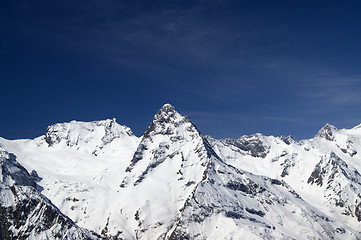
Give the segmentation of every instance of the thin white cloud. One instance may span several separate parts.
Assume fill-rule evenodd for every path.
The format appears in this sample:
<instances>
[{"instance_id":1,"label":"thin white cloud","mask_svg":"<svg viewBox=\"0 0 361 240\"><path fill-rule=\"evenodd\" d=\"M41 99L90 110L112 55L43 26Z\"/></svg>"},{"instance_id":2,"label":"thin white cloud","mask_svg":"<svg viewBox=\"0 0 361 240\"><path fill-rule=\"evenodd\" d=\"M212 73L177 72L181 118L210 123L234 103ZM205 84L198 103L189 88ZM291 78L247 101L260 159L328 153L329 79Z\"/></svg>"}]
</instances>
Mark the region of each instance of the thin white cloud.
<instances>
[{"instance_id":1,"label":"thin white cloud","mask_svg":"<svg viewBox=\"0 0 361 240\"><path fill-rule=\"evenodd\" d=\"M304 118L296 117L291 117L275 116L267 116L263 118L269 120L280 122L285 122L290 123L297 124L308 125L306 124L310 121L306 121Z\"/></svg>"},{"instance_id":2,"label":"thin white cloud","mask_svg":"<svg viewBox=\"0 0 361 240\"><path fill-rule=\"evenodd\" d=\"M288 29L284 26L254 27L251 23L255 21L255 17L250 14L238 17L236 24L232 24L231 19L213 19L212 15L207 12L206 6L214 10L225 3L214 1L205 5L199 5L195 3L188 7L182 7L178 4L166 4L156 9L143 8L141 3L129 4L124 5L109 1L113 4L105 4L101 1L93 1L88 5L84 7L86 14L79 16L78 25L74 26L75 31L80 29L93 37L89 44L94 44L93 50L104 54L123 65L134 66L149 68L158 64L164 67L164 61L191 66L213 68L236 69L242 66L250 66L256 62L260 63L262 54L279 45L279 42L271 44L258 39L267 39L284 34ZM83 43L88 51L87 42L77 43L80 50ZM127 9L130 14L122 16L122 13L127 13ZM140 55L144 51L144 58ZM95 45L98 40L101 44Z\"/></svg>"},{"instance_id":3,"label":"thin white cloud","mask_svg":"<svg viewBox=\"0 0 361 240\"><path fill-rule=\"evenodd\" d=\"M348 75L350 76L334 73L328 73L321 75L315 76L311 78L303 83L303 91L300 93L305 96L324 101L326 101L330 104L338 105L357 104L361 103L361 75Z\"/></svg>"}]
</instances>

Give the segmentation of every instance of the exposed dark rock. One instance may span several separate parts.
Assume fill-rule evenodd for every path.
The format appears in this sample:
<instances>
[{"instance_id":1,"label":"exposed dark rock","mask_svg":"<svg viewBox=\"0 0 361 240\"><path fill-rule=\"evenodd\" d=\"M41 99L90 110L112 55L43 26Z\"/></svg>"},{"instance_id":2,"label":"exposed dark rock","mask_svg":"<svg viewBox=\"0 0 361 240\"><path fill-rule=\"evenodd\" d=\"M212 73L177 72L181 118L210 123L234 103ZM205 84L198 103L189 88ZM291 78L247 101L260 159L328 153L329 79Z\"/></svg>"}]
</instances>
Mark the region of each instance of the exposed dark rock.
<instances>
[{"instance_id":1,"label":"exposed dark rock","mask_svg":"<svg viewBox=\"0 0 361 240\"><path fill-rule=\"evenodd\" d=\"M130 172L132 170L136 163L143 159L143 155L144 151L148 149L146 145L142 142L138 145L138 147L136 151L133 156L132 161L131 159L131 164L126 168L126 172Z\"/></svg>"},{"instance_id":2,"label":"exposed dark rock","mask_svg":"<svg viewBox=\"0 0 361 240\"><path fill-rule=\"evenodd\" d=\"M281 166L283 166L282 174L279 176L284 177L288 175L289 175L291 168L295 166L294 158L298 155L294 153L293 154L285 159L284 160L280 165ZM283 156L288 156L289 154L288 152L284 151L282 153L280 157Z\"/></svg>"},{"instance_id":3,"label":"exposed dark rock","mask_svg":"<svg viewBox=\"0 0 361 240\"><path fill-rule=\"evenodd\" d=\"M226 145L232 145L241 150L246 152L252 156L255 157L259 157L263 158L267 156L268 150L264 145L262 141L259 139L258 135L254 135L250 136L244 136L236 140L232 139L225 139L221 141Z\"/></svg>"},{"instance_id":4,"label":"exposed dark rock","mask_svg":"<svg viewBox=\"0 0 361 240\"><path fill-rule=\"evenodd\" d=\"M289 145L294 142L294 141L291 136L285 137L286 136L281 136L280 139L285 143L288 145Z\"/></svg>"},{"instance_id":5,"label":"exposed dark rock","mask_svg":"<svg viewBox=\"0 0 361 240\"><path fill-rule=\"evenodd\" d=\"M277 185L283 185L282 181L275 179L271 179L271 183Z\"/></svg>"},{"instance_id":6,"label":"exposed dark rock","mask_svg":"<svg viewBox=\"0 0 361 240\"><path fill-rule=\"evenodd\" d=\"M38 174L35 170L32 170L30 174L31 176L34 180L34 181L38 182L42 180L41 176L40 178Z\"/></svg>"},{"instance_id":7,"label":"exposed dark rock","mask_svg":"<svg viewBox=\"0 0 361 240\"><path fill-rule=\"evenodd\" d=\"M323 138L329 141L333 141L335 139L334 132L339 130L337 128L331 125L327 124L317 133L316 137Z\"/></svg>"},{"instance_id":8,"label":"exposed dark rock","mask_svg":"<svg viewBox=\"0 0 361 240\"><path fill-rule=\"evenodd\" d=\"M323 184L323 176L325 172L325 170L321 168L321 162L315 166L315 167L311 175L308 179L307 183L312 184L316 183L317 185L322 186Z\"/></svg>"},{"instance_id":9,"label":"exposed dark rock","mask_svg":"<svg viewBox=\"0 0 361 240\"><path fill-rule=\"evenodd\" d=\"M194 181L190 181L185 184L187 187L192 185L196 183Z\"/></svg>"},{"instance_id":10,"label":"exposed dark rock","mask_svg":"<svg viewBox=\"0 0 361 240\"><path fill-rule=\"evenodd\" d=\"M345 233L345 229L341 228L336 228L336 232L340 234L344 234Z\"/></svg>"},{"instance_id":11,"label":"exposed dark rock","mask_svg":"<svg viewBox=\"0 0 361 240\"><path fill-rule=\"evenodd\" d=\"M225 216L229 218L237 219L246 218L242 213L231 211L226 211Z\"/></svg>"},{"instance_id":12,"label":"exposed dark rock","mask_svg":"<svg viewBox=\"0 0 361 240\"><path fill-rule=\"evenodd\" d=\"M252 208L246 208L246 211L252 214L259 215L257 216L264 217L265 215L265 213L260 210L256 210Z\"/></svg>"},{"instance_id":13,"label":"exposed dark rock","mask_svg":"<svg viewBox=\"0 0 361 240\"><path fill-rule=\"evenodd\" d=\"M356 204L355 211L355 215L358 221L361 222L361 201L357 206Z\"/></svg>"},{"instance_id":14,"label":"exposed dark rock","mask_svg":"<svg viewBox=\"0 0 361 240\"><path fill-rule=\"evenodd\" d=\"M171 237L170 235L169 240L189 240L192 238L185 232L181 231L177 229L176 230L172 232Z\"/></svg>"},{"instance_id":15,"label":"exposed dark rock","mask_svg":"<svg viewBox=\"0 0 361 240\"><path fill-rule=\"evenodd\" d=\"M237 191L241 191L245 193L250 193L250 190L248 186L240 182L232 181L231 181L227 183L226 187L233 190Z\"/></svg>"}]
</instances>

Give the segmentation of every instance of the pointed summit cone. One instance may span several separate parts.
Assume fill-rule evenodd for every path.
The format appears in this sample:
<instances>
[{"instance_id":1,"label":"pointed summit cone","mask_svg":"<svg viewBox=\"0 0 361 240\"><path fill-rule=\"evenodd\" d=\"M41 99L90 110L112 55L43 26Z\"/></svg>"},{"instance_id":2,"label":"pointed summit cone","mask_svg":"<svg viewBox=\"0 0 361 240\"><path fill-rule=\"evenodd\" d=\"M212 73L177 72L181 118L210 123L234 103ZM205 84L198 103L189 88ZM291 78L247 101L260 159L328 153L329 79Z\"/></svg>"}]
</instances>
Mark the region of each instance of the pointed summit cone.
<instances>
[{"instance_id":1,"label":"pointed summit cone","mask_svg":"<svg viewBox=\"0 0 361 240\"><path fill-rule=\"evenodd\" d=\"M176 222L188 198L190 198L200 182L204 179L211 160L212 151L199 132L194 125L190 122L189 118L181 115L171 105L166 104L158 111L140 143L127 170L127 175L121 184L122 190L122 194L135 197L129 197L129 203L123 202L128 206L134 206L125 213L127 216L136 215L137 219L135 224L139 226L139 237L146 236L153 236L156 240L163 234L167 232Z\"/></svg>"},{"instance_id":2,"label":"pointed summit cone","mask_svg":"<svg viewBox=\"0 0 361 240\"><path fill-rule=\"evenodd\" d=\"M149 126L147 130L144 134L142 139L134 155L130 165L126 171L131 172L135 165L139 162L145 158L142 156L148 152L149 148L165 146L165 148L169 150L169 146L173 145L178 147L187 143L192 143L196 138L199 142L203 142L201 135L195 126L192 124L187 116L183 116L177 112L173 106L169 104L165 104L155 115L152 122ZM179 146L176 144L180 144Z\"/></svg>"},{"instance_id":3,"label":"pointed summit cone","mask_svg":"<svg viewBox=\"0 0 361 240\"><path fill-rule=\"evenodd\" d=\"M154 117L152 122L148 128L144 135L144 137L148 137L149 133L156 134L164 134L168 135L171 134L171 130L183 124L183 123L190 122L189 118L187 116L183 116L177 112L173 106L169 104L165 104L156 114ZM195 128L193 124L191 124L194 128Z\"/></svg>"}]
</instances>

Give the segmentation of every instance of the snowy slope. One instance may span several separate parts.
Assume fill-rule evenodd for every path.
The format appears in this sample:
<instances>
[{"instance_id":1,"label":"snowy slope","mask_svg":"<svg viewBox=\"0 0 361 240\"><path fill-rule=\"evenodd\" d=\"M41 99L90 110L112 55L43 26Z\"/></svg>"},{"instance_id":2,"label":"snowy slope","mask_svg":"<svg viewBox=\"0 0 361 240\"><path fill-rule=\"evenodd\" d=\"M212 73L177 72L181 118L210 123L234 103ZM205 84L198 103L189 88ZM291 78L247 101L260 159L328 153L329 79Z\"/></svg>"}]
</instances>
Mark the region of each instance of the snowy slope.
<instances>
[{"instance_id":1,"label":"snowy slope","mask_svg":"<svg viewBox=\"0 0 361 240\"><path fill-rule=\"evenodd\" d=\"M0 210L1 214L0 223L0 239L53 239L61 237L63 239L99 239L96 235L75 225L69 218L64 215L46 198L37 191L38 186L34 180L37 176L34 172L32 176L16 161L15 156L9 154L0 144L0 165L1 169L0 174Z\"/></svg>"},{"instance_id":2,"label":"snowy slope","mask_svg":"<svg viewBox=\"0 0 361 240\"><path fill-rule=\"evenodd\" d=\"M124 202L122 210L126 219L128 231L133 233L125 238L152 239L164 238L167 232L172 229L180 215L180 211L184 206L187 199L193 192L198 182L202 180L204 172L209 161L207 150L202 137L195 127L187 117L182 116L170 105L165 105L159 110L142 139L132 159L131 163L126 170L127 174L122 183L122 190L119 192L125 196Z\"/></svg>"},{"instance_id":3,"label":"snowy slope","mask_svg":"<svg viewBox=\"0 0 361 240\"><path fill-rule=\"evenodd\" d=\"M185 206L181 219L172 235L172 239L289 239L356 239L358 233L344 224L339 223L337 219L327 217L320 211L303 200L292 188L282 181L241 171L222 162L213 157L210 165L206 179L200 183L192 197Z\"/></svg>"},{"instance_id":4,"label":"snowy slope","mask_svg":"<svg viewBox=\"0 0 361 240\"><path fill-rule=\"evenodd\" d=\"M203 136L186 116L182 116L171 105L166 104L157 112L147 130L141 138L136 137L128 127L117 124L114 119L87 123L74 121L50 126L44 136L31 140L7 140L0 137L0 143L10 152L16 156L18 161L28 172L32 172L43 195L50 199L61 211L79 226L96 232L107 238L122 239L331 239L359 239L361 226L361 160L361 127L340 130L328 124L312 139L296 142L290 137L276 137L257 134L236 139L225 139L219 140Z\"/></svg>"},{"instance_id":5,"label":"snowy slope","mask_svg":"<svg viewBox=\"0 0 361 240\"><path fill-rule=\"evenodd\" d=\"M120 212L113 210L118 208L118 204L122 199L119 193L119 186L124 175L126 166L128 166L139 141L128 127L119 125L114 119L87 123L75 121L53 125L48 128L45 135L33 140L22 140L8 141L1 138L1 142L9 152L15 153L19 162L30 172L35 169L40 178L39 184L43 189L42 194L48 197L62 212L73 220L78 225L99 233L110 231L116 236L120 223L115 219L119 218Z\"/></svg>"},{"instance_id":6,"label":"snowy slope","mask_svg":"<svg viewBox=\"0 0 361 240\"><path fill-rule=\"evenodd\" d=\"M361 220L360 216L361 204L361 177L360 172L361 168L361 164L359 152L361 151L361 128L357 127L347 130L346 129L340 130L328 124L312 139L296 142L289 138L281 137L265 136L258 134L251 136L244 136L239 139L228 139L218 140L207 137L217 154L229 164L240 169L243 169L253 173L266 176L285 181L304 199L310 204L320 210L327 216L331 218L335 217L345 224L352 227L357 233L361 227ZM258 152L263 154L258 156L244 150L244 146L238 144L245 139L253 139L253 142L257 142L258 148Z\"/></svg>"}]
</instances>

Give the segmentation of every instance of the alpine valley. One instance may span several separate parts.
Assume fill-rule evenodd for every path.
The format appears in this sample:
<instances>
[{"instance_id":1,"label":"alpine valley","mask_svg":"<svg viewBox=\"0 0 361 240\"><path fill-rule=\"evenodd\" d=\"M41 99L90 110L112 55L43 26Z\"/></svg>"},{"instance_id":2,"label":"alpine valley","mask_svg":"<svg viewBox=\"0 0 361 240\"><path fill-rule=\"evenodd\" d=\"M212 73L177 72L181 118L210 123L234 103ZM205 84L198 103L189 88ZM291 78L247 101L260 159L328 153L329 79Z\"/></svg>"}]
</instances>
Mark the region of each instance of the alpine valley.
<instances>
[{"instance_id":1,"label":"alpine valley","mask_svg":"<svg viewBox=\"0 0 361 240\"><path fill-rule=\"evenodd\" d=\"M129 127L120 125L114 119L91 122L72 121L49 126L44 135L34 139L10 140L0 138L0 239L361 239L361 125L348 129L338 129L330 124L323 127L314 138L297 142L290 137L276 137L259 134L232 139L217 139L202 135L187 117L180 114L171 105L166 104L155 115L152 122L142 137L135 136Z\"/></svg>"}]
</instances>

